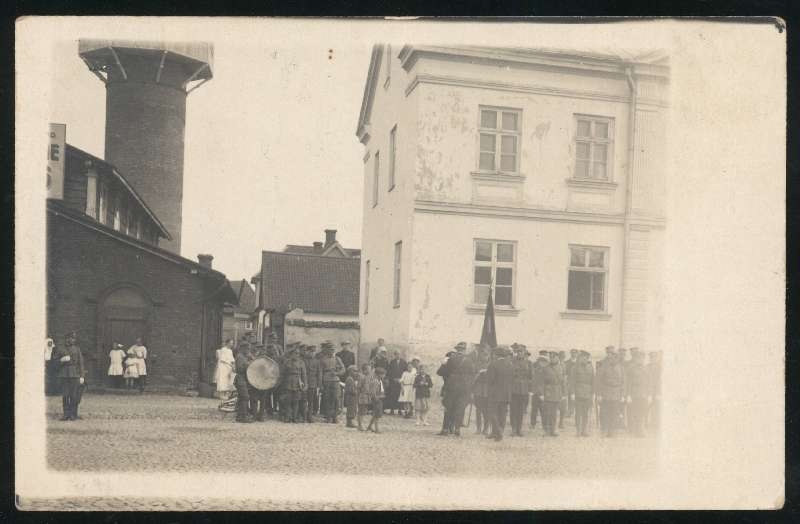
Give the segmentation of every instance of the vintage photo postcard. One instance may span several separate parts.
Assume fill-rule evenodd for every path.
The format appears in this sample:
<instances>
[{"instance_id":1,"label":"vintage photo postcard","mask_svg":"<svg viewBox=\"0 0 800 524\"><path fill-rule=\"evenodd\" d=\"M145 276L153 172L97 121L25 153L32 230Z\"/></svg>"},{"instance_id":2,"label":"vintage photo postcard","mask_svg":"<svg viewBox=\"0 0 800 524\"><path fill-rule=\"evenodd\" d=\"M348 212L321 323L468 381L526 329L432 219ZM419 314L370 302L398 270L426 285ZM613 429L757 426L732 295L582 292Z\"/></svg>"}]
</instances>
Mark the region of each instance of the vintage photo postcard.
<instances>
[{"instance_id":1,"label":"vintage photo postcard","mask_svg":"<svg viewBox=\"0 0 800 524\"><path fill-rule=\"evenodd\" d=\"M22 510L767 509L781 508L784 500L784 365L786 33L782 20L609 20L565 24L544 20L502 21L31 17L16 22L16 201L15 494Z\"/></svg>"}]
</instances>

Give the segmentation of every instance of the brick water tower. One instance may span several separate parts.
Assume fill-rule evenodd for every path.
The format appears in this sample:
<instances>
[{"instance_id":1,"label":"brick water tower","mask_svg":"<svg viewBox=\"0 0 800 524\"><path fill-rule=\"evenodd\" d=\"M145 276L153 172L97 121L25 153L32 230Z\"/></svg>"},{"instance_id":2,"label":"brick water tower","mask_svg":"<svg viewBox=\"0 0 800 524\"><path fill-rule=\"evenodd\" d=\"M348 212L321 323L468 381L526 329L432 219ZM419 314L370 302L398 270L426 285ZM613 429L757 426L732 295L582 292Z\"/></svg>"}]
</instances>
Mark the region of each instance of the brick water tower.
<instances>
[{"instance_id":1,"label":"brick water tower","mask_svg":"<svg viewBox=\"0 0 800 524\"><path fill-rule=\"evenodd\" d=\"M105 160L115 165L154 211L174 239L162 243L162 247L180 254L181 237L185 120L187 94L212 78L213 45L206 43L191 43L100 40L79 40L79 54L89 68L106 86Z\"/></svg>"}]
</instances>

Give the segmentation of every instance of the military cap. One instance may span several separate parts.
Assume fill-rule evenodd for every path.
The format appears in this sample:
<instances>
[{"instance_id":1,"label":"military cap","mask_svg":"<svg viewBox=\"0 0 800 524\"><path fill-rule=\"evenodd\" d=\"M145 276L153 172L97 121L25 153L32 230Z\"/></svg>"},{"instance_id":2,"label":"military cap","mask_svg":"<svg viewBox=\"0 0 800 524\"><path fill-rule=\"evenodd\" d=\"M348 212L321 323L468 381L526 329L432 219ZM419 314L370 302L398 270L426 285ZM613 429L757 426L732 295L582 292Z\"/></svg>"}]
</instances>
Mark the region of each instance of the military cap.
<instances>
[{"instance_id":1,"label":"military cap","mask_svg":"<svg viewBox=\"0 0 800 524\"><path fill-rule=\"evenodd\" d=\"M321 349L324 350L328 350L333 349L333 344L330 340L326 340L321 343Z\"/></svg>"},{"instance_id":2,"label":"military cap","mask_svg":"<svg viewBox=\"0 0 800 524\"><path fill-rule=\"evenodd\" d=\"M572 354L575 354L580 353L578 349L574 349L574 348L570 350L571 355Z\"/></svg>"},{"instance_id":3,"label":"military cap","mask_svg":"<svg viewBox=\"0 0 800 524\"><path fill-rule=\"evenodd\" d=\"M547 352L540 352L538 356L537 360L549 360L549 356L548 356Z\"/></svg>"},{"instance_id":4,"label":"military cap","mask_svg":"<svg viewBox=\"0 0 800 524\"><path fill-rule=\"evenodd\" d=\"M348 346L352 345L350 341L349 341L346 340L341 342L341 346Z\"/></svg>"},{"instance_id":5,"label":"military cap","mask_svg":"<svg viewBox=\"0 0 800 524\"><path fill-rule=\"evenodd\" d=\"M549 352L545 350L540 350L539 352L539 356L542 357L549 357Z\"/></svg>"},{"instance_id":6,"label":"military cap","mask_svg":"<svg viewBox=\"0 0 800 524\"><path fill-rule=\"evenodd\" d=\"M467 348L467 343L462 341L455 345L457 346L453 347L458 351L465 351Z\"/></svg>"},{"instance_id":7,"label":"military cap","mask_svg":"<svg viewBox=\"0 0 800 524\"><path fill-rule=\"evenodd\" d=\"M588 351L582 350L578 352L579 354L588 358L592 357L591 356L591 355Z\"/></svg>"},{"instance_id":8,"label":"military cap","mask_svg":"<svg viewBox=\"0 0 800 524\"><path fill-rule=\"evenodd\" d=\"M519 345L519 344L515 342L510 345L510 348L515 351L518 349Z\"/></svg>"},{"instance_id":9,"label":"military cap","mask_svg":"<svg viewBox=\"0 0 800 524\"><path fill-rule=\"evenodd\" d=\"M494 349L494 351L495 355L500 356L506 356L507 352L507 348L503 346L499 346Z\"/></svg>"}]
</instances>

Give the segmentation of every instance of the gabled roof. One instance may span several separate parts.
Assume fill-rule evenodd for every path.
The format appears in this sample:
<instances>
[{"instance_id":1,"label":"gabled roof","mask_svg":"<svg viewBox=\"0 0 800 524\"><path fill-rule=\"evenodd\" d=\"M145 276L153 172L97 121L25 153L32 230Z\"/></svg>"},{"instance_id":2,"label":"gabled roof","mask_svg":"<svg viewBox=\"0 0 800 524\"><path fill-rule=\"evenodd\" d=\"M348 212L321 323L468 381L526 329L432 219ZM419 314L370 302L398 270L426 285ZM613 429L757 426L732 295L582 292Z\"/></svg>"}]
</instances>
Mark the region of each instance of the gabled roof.
<instances>
[{"instance_id":1,"label":"gabled roof","mask_svg":"<svg viewBox=\"0 0 800 524\"><path fill-rule=\"evenodd\" d=\"M263 251L262 258L261 304L263 309L287 312L297 307L311 313L354 315L358 315L360 259L354 258L345 258L316 255Z\"/></svg>"},{"instance_id":2,"label":"gabled roof","mask_svg":"<svg viewBox=\"0 0 800 524\"><path fill-rule=\"evenodd\" d=\"M328 248L323 247L321 252L316 252L314 246L310 246L289 244L286 245L283 251L284 253L297 254L307 254L311 255L315 254L328 256L333 249L338 249L347 256L356 258L360 257L361 250L352 248L344 248L337 241L327 247Z\"/></svg>"},{"instance_id":3,"label":"gabled roof","mask_svg":"<svg viewBox=\"0 0 800 524\"><path fill-rule=\"evenodd\" d=\"M115 166L89 153L69 144L66 144L66 150L68 155L72 155L90 161L95 168L117 180L139 205L157 228L162 237L168 240L172 240L171 235L155 214L133 187L116 168Z\"/></svg>"},{"instance_id":4,"label":"gabled roof","mask_svg":"<svg viewBox=\"0 0 800 524\"><path fill-rule=\"evenodd\" d=\"M238 306L235 308L236 312L247 313L252 313L255 308L255 299L256 297L255 292L246 279L241 279L230 283L232 288L238 299Z\"/></svg>"}]
</instances>

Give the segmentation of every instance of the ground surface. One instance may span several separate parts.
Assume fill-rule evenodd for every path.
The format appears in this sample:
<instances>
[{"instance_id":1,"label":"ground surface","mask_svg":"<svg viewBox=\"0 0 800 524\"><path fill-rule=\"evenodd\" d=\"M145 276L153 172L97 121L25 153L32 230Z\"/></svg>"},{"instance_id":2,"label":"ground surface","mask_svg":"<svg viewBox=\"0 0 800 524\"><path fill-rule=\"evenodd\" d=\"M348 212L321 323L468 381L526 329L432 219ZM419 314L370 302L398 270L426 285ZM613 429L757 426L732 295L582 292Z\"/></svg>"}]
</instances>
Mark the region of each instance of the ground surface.
<instances>
[{"instance_id":1,"label":"ground surface","mask_svg":"<svg viewBox=\"0 0 800 524\"><path fill-rule=\"evenodd\" d=\"M276 421L248 424L235 424L233 414L217 411L218 401L203 398L147 394L141 396L86 395L81 405L81 421L60 422L60 397L49 397L47 431L48 463L52 469L106 472L193 472L323 473L364 474L368 467L371 474L380 474L374 466L377 460L387 475L483 477L591 479L648 477L657 470L657 438L635 438L622 434L612 439L598 437L576 438L571 419L557 438L543 437L541 429L531 430L526 419L523 438L507 436L501 443L474 434L474 424L461 438L435 436L441 424L441 407L437 404L432 410L429 427L415 427L414 421L387 415L381 421L382 434L362 433L339 424L286 424ZM138 502L138 509L224 509L225 501L196 500L168 501L156 499ZM88 498L70 503L93 509L126 509L124 500ZM292 504L263 501L240 501L241 509L293 509ZM59 507L56 501L29 501L26 507L46 509ZM349 509L344 504L316 509ZM246 456L248 460L230 460Z\"/></svg>"}]
</instances>

